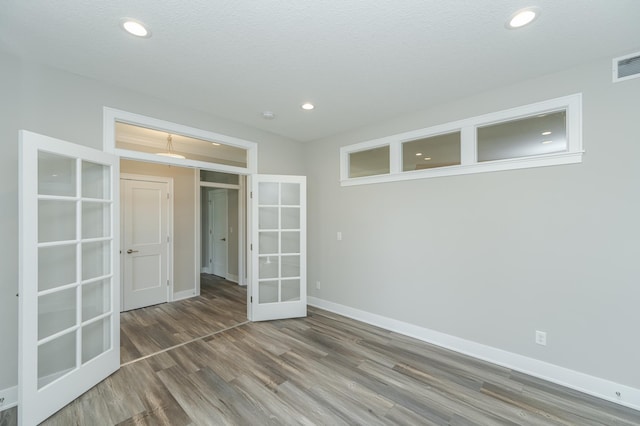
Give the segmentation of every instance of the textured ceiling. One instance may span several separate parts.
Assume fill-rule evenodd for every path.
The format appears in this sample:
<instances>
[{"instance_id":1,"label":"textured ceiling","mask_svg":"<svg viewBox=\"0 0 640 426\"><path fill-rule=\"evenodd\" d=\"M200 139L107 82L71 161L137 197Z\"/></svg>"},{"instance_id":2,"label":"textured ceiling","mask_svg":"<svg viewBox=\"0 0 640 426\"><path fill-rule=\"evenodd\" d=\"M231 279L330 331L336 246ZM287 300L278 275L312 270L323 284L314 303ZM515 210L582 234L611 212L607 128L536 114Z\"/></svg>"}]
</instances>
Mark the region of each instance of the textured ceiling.
<instances>
[{"instance_id":1,"label":"textured ceiling","mask_svg":"<svg viewBox=\"0 0 640 426\"><path fill-rule=\"evenodd\" d=\"M464 97L507 84L579 65L597 58L612 57L640 50L640 0L426 0L318 0L216 0L121 0L99 1L73 0L3 0L0 6L0 48L32 60L178 103L298 141L311 141ZM504 23L513 12L527 6L537 6L542 14L532 25L518 30L505 30ZM153 37L139 40L119 28L121 17L133 17L149 25ZM304 101L316 103L316 109L309 112L299 109ZM277 114L274 120L264 120L260 114L267 109Z\"/></svg>"}]
</instances>

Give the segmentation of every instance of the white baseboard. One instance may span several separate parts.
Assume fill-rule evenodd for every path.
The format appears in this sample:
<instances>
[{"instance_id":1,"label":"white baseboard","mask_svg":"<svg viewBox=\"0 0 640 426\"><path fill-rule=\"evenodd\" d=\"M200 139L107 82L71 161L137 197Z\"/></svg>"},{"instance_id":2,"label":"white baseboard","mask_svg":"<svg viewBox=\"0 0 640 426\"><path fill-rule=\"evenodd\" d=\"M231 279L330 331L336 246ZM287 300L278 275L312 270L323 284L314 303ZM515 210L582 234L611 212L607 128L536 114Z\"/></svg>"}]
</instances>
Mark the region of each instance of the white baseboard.
<instances>
[{"instance_id":1,"label":"white baseboard","mask_svg":"<svg viewBox=\"0 0 640 426\"><path fill-rule=\"evenodd\" d=\"M226 279L228 281L235 282L233 283L237 283L239 282L239 278L238 275L231 274L227 274Z\"/></svg>"},{"instance_id":2,"label":"white baseboard","mask_svg":"<svg viewBox=\"0 0 640 426\"><path fill-rule=\"evenodd\" d=\"M172 301L177 301L197 296L196 291L193 289L188 289L190 290L186 290L174 293Z\"/></svg>"},{"instance_id":3,"label":"white baseboard","mask_svg":"<svg viewBox=\"0 0 640 426\"><path fill-rule=\"evenodd\" d=\"M353 308L314 297L308 297L308 304L329 311L429 343L511 369L609 401L640 411L640 389L624 385L535 359L478 343L401 321Z\"/></svg>"},{"instance_id":4,"label":"white baseboard","mask_svg":"<svg viewBox=\"0 0 640 426\"><path fill-rule=\"evenodd\" d=\"M3 402L0 402L0 412L13 407L17 406L18 398L18 386L14 386L6 389L0 389L0 400Z\"/></svg>"}]
</instances>

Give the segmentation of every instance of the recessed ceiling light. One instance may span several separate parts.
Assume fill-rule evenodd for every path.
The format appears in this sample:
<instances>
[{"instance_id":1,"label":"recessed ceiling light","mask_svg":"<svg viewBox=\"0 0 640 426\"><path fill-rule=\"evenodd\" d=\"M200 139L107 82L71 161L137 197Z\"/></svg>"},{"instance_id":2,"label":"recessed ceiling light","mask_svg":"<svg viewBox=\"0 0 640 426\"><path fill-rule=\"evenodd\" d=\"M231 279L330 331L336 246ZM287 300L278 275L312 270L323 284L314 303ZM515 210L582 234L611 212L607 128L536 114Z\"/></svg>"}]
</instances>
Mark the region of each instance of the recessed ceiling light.
<instances>
[{"instance_id":1,"label":"recessed ceiling light","mask_svg":"<svg viewBox=\"0 0 640 426\"><path fill-rule=\"evenodd\" d=\"M309 103L306 103L302 104L301 108L305 110L312 110L316 107L313 104Z\"/></svg>"},{"instance_id":2,"label":"recessed ceiling light","mask_svg":"<svg viewBox=\"0 0 640 426\"><path fill-rule=\"evenodd\" d=\"M540 134L546 136L551 134L553 132L549 131L544 131L546 132L543 132Z\"/></svg>"},{"instance_id":3,"label":"recessed ceiling light","mask_svg":"<svg viewBox=\"0 0 640 426\"><path fill-rule=\"evenodd\" d=\"M275 118L275 113L274 113L271 111L264 111L262 112L262 116L265 120L266 119L270 120Z\"/></svg>"},{"instance_id":4,"label":"recessed ceiling light","mask_svg":"<svg viewBox=\"0 0 640 426\"><path fill-rule=\"evenodd\" d=\"M220 146L220 143L212 142L212 145L216 146Z\"/></svg>"},{"instance_id":5,"label":"recessed ceiling light","mask_svg":"<svg viewBox=\"0 0 640 426\"><path fill-rule=\"evenodd\" d=\"M552 140L546 140L541 143L543 144L549 144L553 142Z\"/></svg>"},{"instance_id":6,"label":"recessed ceiling light","mask_svg":"<svg viewBox=\"0 0 640 426\"><path fill-rule=\"evenodd\" d=\"M427 161L431 160L431 157L425 157L424 160Z\"/></svg>"},{"instance_id":7,"label":"recessed ceiling light","mask_svg":"<svg viewBox=\"0 0 640 426\"><path fill-rule=\"evenodd\" d=\"M422 156L423 154L419 152L414 155L418 156Z\"/></svg>"},{"instance_id":8,"label":"recessed ceiling light","mask_svg":"<svg viewBox=\"0 0 640 426\"><path fill-rule=\"evenodd\" d=\"M539 14L538 9L534 7L530 7L528 8L522 9L511 15L505 26L509 29L513 29L520 28L532 22Z\"/></svg>"},{"instance_id":9,"label":"recessed ceiling light","mask_svg":"<svg viewBox=\"0 0 640 426\"><path fill-rule=\"evenodd\" d=\"M138 37L147 38L151 36L151 33L146 27L143 23L135 19L129 18L121 18L121 25L124 30L133 35Z\"/></svg>"}]
</instances>

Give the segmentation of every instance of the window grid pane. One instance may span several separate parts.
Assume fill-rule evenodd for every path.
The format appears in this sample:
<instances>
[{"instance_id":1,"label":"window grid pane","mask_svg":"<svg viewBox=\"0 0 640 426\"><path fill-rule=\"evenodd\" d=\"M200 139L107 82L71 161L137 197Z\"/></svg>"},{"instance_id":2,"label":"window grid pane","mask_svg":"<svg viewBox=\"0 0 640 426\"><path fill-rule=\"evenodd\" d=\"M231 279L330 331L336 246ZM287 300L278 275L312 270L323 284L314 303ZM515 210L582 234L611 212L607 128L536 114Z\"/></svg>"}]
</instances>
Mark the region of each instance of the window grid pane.
<instances>
[{"instance_id":1,"label":"window grid pane","mask_svg":"<svg viewBox=\"0 0 640 426\"><path fill-rule=\"evenodd\" d=\"M566 122L566 111L541 114L477 128L477 149L479 162L518 158L562 152L567 151Z\"/></svg>"},{"instance_id":2,"label":"window grid pane","mask_svg":"<svg viewBox=\"0 0 640 426\"><path fill-rule=\"evenodd\" d=\"M406 142L402 144L403 158L403 171L408 171L442 167L457 165L461 165L461 132L457 132L428 137L412 141Z\"/></svg>"},{"instance_id":3,"label":"window grid pane","mask_svg":"<svg viewBox=\"0 0 640 426\"><path fill-rule=\"evenodd\" d=\"M390 148L388 145L381 147L357 152L349 153L349 177L352 178L386 174L390 173Z\"/></svg>"}]
</instances>

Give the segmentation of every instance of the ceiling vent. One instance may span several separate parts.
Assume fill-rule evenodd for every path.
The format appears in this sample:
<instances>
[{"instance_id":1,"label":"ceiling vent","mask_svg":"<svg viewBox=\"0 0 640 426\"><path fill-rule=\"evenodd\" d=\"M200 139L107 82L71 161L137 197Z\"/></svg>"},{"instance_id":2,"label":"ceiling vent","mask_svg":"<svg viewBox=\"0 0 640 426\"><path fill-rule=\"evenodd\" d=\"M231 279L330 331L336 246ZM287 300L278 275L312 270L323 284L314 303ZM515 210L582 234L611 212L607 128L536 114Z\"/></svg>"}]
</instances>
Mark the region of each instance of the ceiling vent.
<instances>
[{"instance_id":1,"label":"ceiling vent","mask_svg":"<svg viewBox=\"0 0 640 426\"><path fill-rule=\"evenodd\" d=\"M613 59L613 82L617 82L640 77L640 52Z\"/></svg>"}]
</instances>

